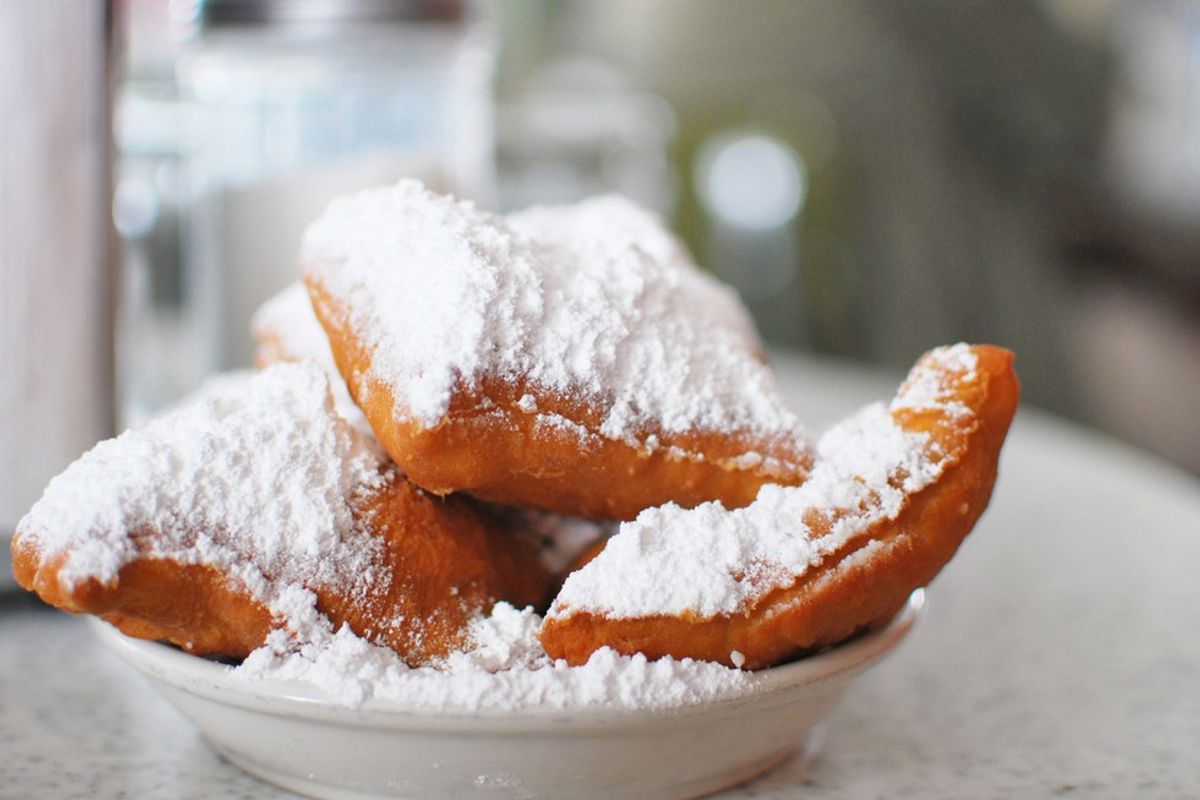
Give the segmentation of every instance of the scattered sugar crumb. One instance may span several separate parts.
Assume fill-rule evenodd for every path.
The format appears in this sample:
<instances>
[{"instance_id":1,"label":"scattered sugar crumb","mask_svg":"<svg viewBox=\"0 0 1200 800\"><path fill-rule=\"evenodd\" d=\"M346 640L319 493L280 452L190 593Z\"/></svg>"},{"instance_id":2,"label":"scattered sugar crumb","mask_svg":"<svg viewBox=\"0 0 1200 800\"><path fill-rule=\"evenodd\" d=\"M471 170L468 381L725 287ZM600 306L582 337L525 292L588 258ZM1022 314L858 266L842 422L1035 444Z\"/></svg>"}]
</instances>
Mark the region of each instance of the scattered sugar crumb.
<instances>
[{"instance_id":1,"label":"scattered sugar crumb","mask_svg":"<svg viewBox=\"0 0 1200 800\"><path fill-rule=\"evenodd\" d=\"M303 633L310 639L300 644L292 636L275 636L232 671L232 675L248 681L267 679L305 682L318 688L337 704L356 707L374 699L416 709L452 711L559 709L599 706L613 708L646 709L676 707L753 692L758 684L755 675L708 662L667 658L652 662L641 655L623 656L607 648L596 651L585 665L574 667L548 658L535 636L542 619L530 609L519 610L506 603L498 603L489 615L476 618L469 629L473 646L432 667L409 668L394 652L361 639L344 627L336 632L317 624Z\"/></svg>"},{"instance_id":2,"label":"scattered sugar crumb","mask_svg":"<svg viewBox=\"0 0 1200 800\"><path fill-rule=\"evenodd\" d=\"M586 447L600 440L598 436L590 431L584 426L558 414L550 413L538 413L535 421L536 425L551 428L559 432L565 431L574 435L579 442L581 447Z\"/></svg>"}]
</instances>

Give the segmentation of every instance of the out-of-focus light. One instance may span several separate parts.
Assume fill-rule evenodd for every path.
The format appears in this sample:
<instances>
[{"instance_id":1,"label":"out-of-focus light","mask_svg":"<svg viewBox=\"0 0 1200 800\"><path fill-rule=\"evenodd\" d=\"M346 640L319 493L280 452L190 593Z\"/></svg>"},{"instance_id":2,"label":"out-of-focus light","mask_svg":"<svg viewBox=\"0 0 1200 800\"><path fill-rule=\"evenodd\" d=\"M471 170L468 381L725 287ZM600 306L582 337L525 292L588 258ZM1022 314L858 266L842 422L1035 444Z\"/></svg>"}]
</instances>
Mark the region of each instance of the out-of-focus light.
<instances>
[{"instance_id":1,"label":"out-of-focus light","mask_svg":"<svg viewBox=\"0 0 1200 800\"><path fill-rule=\"evenodd\" d=\"M173 23L183 25L192 25L198 22L201 8L201 0L168 0L168 15Z\"/></svg>"},{"instance_id":2,"label":"out-of-focus light","mask_svg":"<svg viewBox=\"0 0 1200 800\"><path fill-rule=\"evenodd\" d=\"M785 226L793 220L803 206L807 191L807 175L804 162L794 150L781 140L761 133L725 133L712 138L700 149L695 174L698 195L710 214L724 224L748 230L763 231Z\"/></svg>"},{"instance_id":3,"label":"out-of-focus light","mask_svg":"<svg viewBox=\"0 0 1200 800\"><path fill-rule=\"evenodd\" d=\"M153 229L159 217L159 206L158 199L151 185L140 177L126 177L119 182L114 193L113 206L113 221L118 232L127 239L139 239L149 234Z\"/></svg>"}]
</instances>

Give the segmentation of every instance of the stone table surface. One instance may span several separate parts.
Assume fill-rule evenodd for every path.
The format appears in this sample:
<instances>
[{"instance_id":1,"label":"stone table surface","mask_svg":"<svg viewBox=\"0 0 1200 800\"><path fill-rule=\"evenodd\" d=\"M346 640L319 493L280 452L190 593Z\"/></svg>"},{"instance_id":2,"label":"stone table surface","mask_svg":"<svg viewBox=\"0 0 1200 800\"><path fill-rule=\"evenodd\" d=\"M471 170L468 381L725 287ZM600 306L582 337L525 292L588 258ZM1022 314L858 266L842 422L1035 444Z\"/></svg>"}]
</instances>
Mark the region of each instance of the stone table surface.
<instances>
[{"instance_id":1,"label":"stone table surface","mask_svg":"<svg viewBox=\"0 0 1200 800\"><path fill-rule=\"evenodd\" d=\"M992 506L949 568L930 587L928 613L898 652L863 678L826 724L816 752L720 796L724 798L1200 797L1200 481L1135 450L1032 410L1022 409L1007 445ZM44 608L25 595L0 594L0 798L264 798L293 796L250 777L216 756L192 726L133 671L103 647L82 621ZM894 378L831 362L789 357L779 359L781 380L796 409L816 429L865 401L889 395Z\"/></svg>"}]
</instances>

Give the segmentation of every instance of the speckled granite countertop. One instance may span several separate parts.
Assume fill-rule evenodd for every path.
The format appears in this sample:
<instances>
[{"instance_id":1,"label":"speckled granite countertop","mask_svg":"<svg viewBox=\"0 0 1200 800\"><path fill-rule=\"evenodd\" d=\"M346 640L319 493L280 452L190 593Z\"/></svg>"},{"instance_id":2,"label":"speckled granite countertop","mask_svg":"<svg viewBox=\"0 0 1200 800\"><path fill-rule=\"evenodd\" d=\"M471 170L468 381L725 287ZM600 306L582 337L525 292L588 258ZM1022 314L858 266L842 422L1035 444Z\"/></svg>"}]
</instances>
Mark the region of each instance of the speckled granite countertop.
<instances>
[{"instance_id":1,"label":"speckled granite countertop","mask_svg":"<svg viewBox=\"0 0 1200 800\"><path fill-rule=\"evenodd\" d=\"M828 723L815 756L794 761L722 798L1200 797L1200 482L1125 447L1024 410L1010 438L992 507L953 564L930 590L928 615L896 654L861 680ZM213 754L190 724L154 692L146 681L99 645L82 621L43 608L24 596L0 595L0 798L263 798L292 796L249 777ZM821 424L866 399L889 395L892 382L832 364L788 359L780 371L802 417Z\"/></svg>"}]
</instances>

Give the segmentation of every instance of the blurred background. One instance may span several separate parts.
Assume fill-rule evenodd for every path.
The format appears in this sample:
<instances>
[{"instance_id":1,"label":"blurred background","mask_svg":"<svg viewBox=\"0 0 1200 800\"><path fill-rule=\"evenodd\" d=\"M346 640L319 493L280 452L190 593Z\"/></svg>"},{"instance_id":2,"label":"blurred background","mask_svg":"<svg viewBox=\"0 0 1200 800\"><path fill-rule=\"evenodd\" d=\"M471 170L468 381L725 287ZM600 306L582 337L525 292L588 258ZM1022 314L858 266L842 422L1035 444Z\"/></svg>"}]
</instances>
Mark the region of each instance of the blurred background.
<instances>
[{"instance_id":1,"label":"blurred background","mask_svg":"<svg viewBox=\"0 0 1200 800\"><path fill-rule=\"evenodd\" d=\"M426 0L48 0L0 5L0 353L9 365L1 388L4 474L18 476L0 504L0 525L12 525L54 473L101 435L141 420L195 387L208 372L249 364L248 318L260 302L294 278L299 233L333 194L410 175L498 210L619 191L660 212L688 242L700 263L740 290L772 347L902 369L932 345L964 339L1000 343L1017 350L1027 402L1105 430L1200 473L1200 2L1180 0L891 0L520 0L491 4ZM82 399L90 411L73 427L62 420ZM52 429L29 422L31 409L59 423Z\"/></svg>"}]
</instances>

